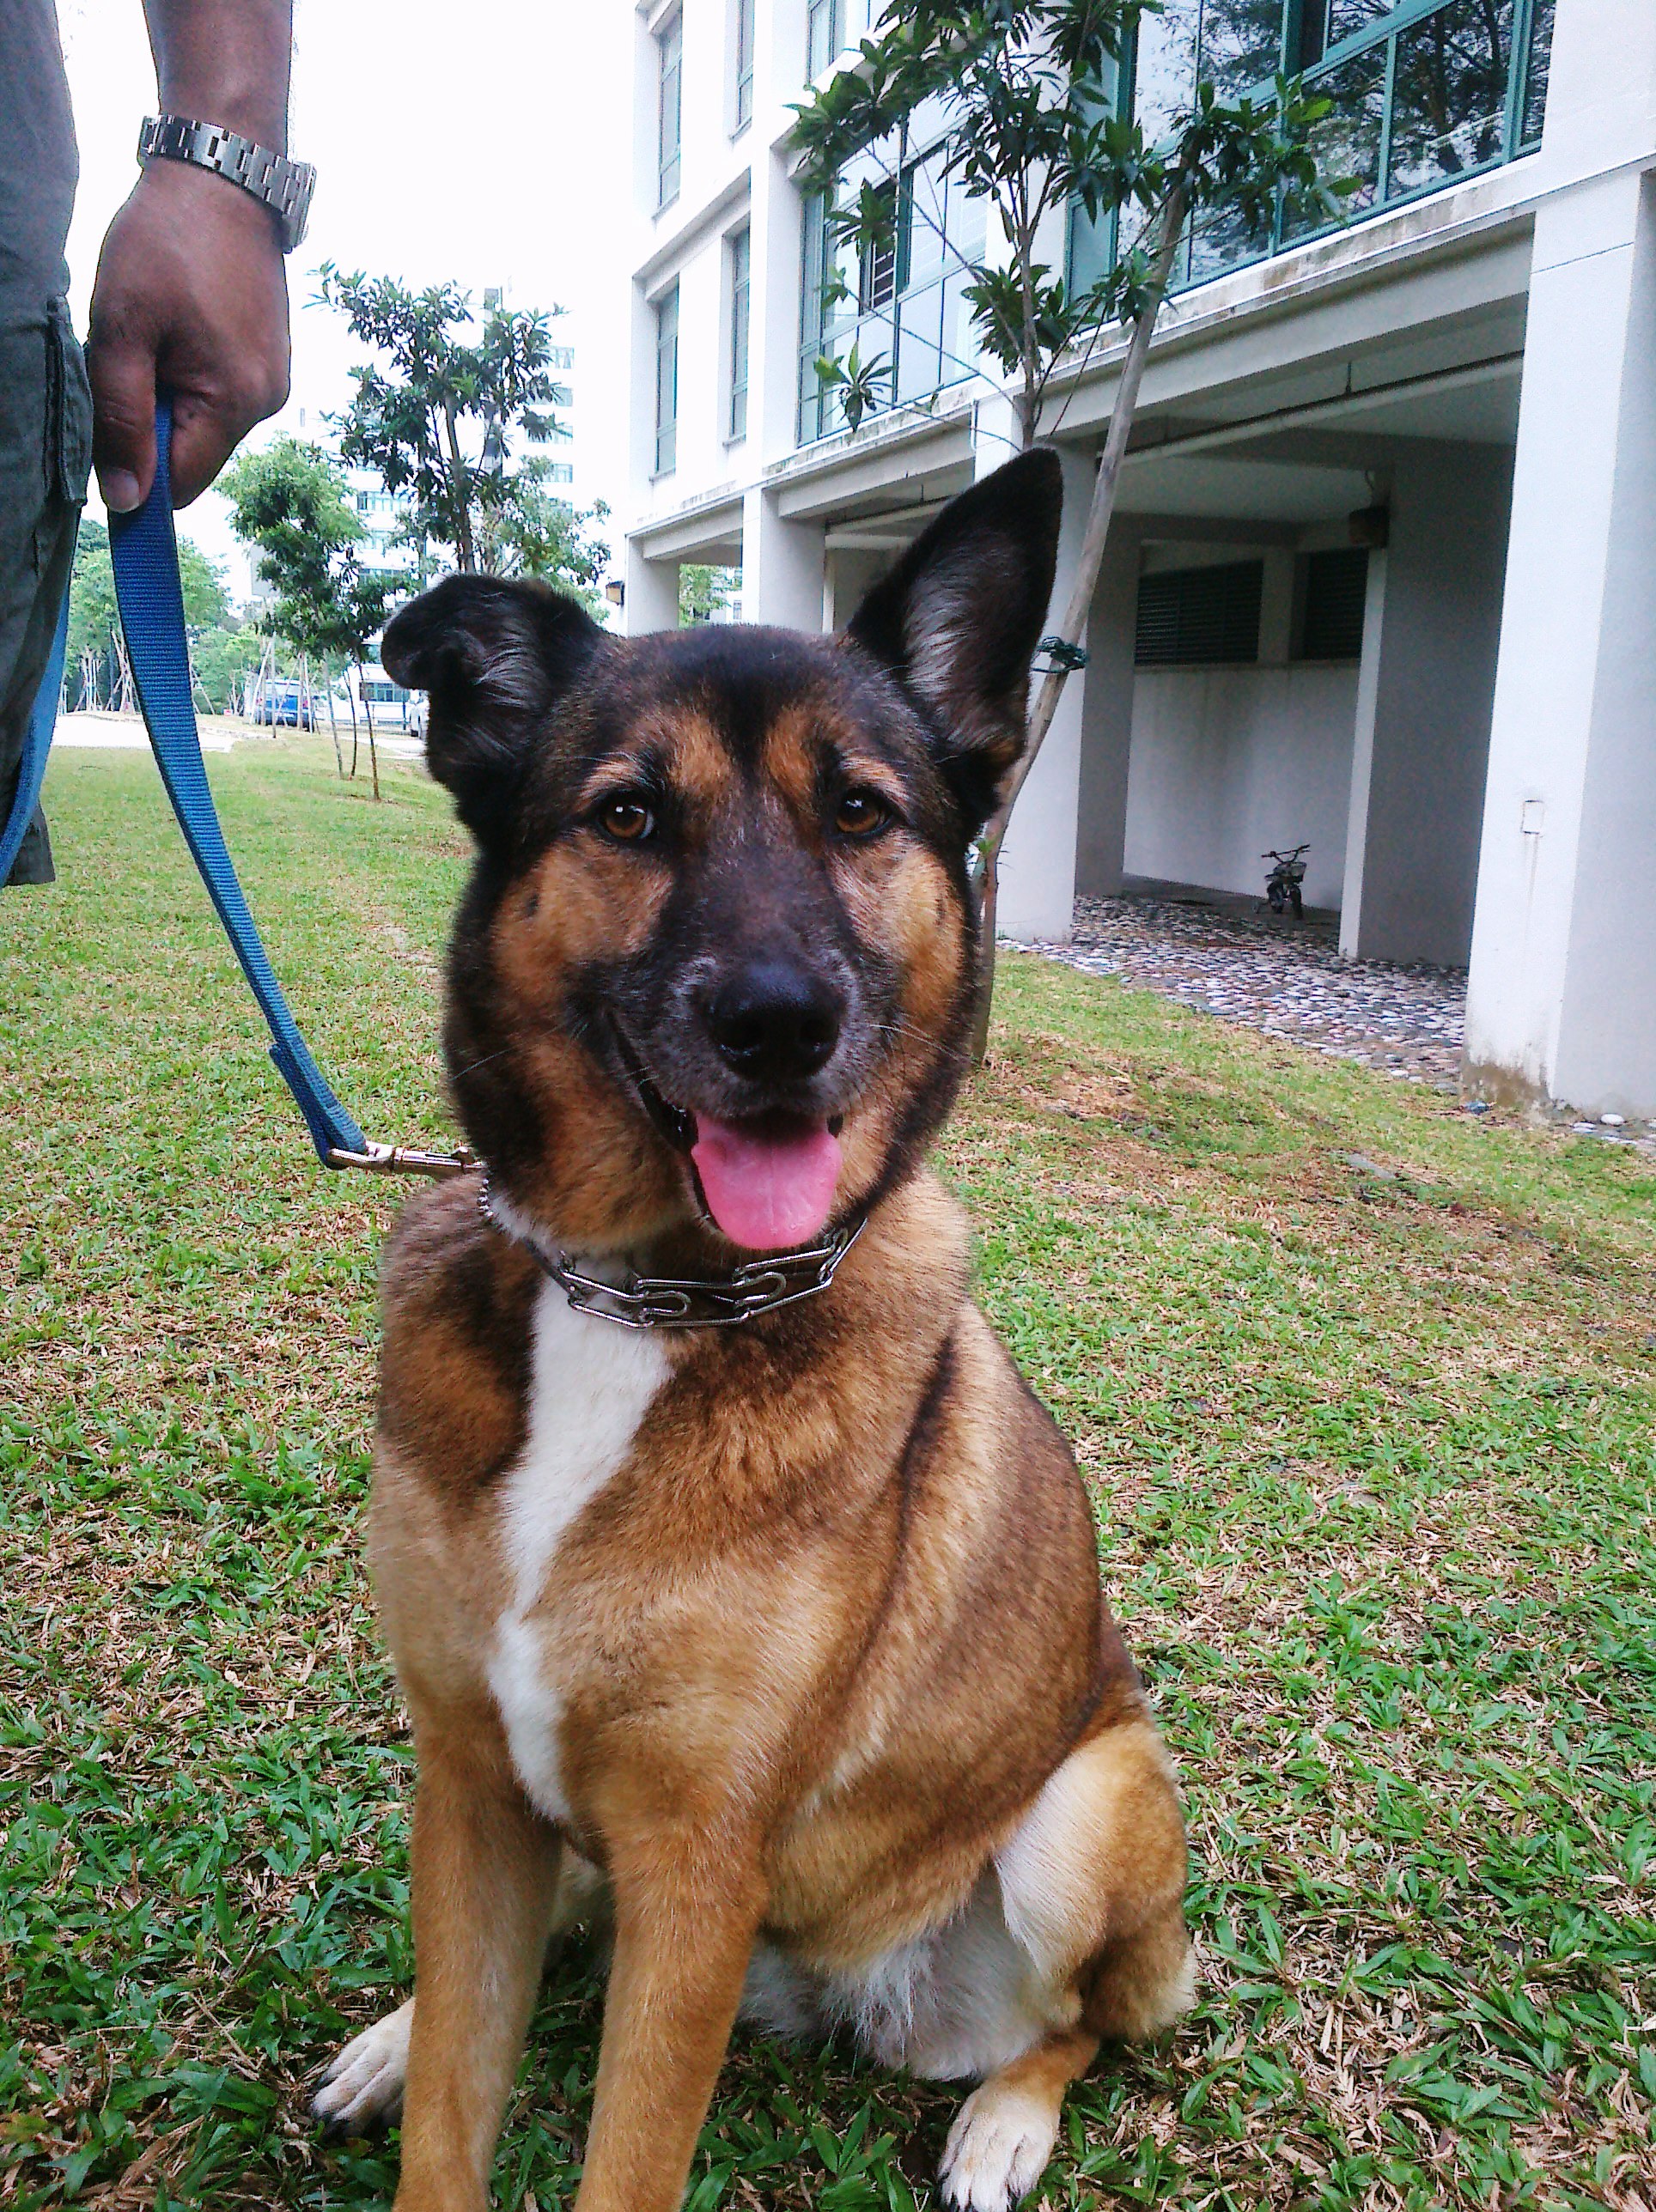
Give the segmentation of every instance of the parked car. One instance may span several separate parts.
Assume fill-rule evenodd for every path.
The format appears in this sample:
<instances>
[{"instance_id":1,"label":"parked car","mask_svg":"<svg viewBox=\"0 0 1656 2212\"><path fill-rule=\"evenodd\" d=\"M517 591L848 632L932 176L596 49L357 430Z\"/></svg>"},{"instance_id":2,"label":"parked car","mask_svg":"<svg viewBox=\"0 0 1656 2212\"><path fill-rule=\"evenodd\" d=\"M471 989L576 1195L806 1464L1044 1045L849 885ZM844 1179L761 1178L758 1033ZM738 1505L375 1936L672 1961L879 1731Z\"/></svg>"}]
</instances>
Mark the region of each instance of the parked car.
<instances>
[{"instance_id":1,"label":"parked car","mask_svg":"<svg viewBox=\"0 0 1656 2212\"><path fill-rule=\"evenodd\" d=\"M266 680L255 697L251 719L275 726L287 726L310 730L315 726L315 703L311 693L296 680L274 678Z\"/></svg>"}]
</instances>

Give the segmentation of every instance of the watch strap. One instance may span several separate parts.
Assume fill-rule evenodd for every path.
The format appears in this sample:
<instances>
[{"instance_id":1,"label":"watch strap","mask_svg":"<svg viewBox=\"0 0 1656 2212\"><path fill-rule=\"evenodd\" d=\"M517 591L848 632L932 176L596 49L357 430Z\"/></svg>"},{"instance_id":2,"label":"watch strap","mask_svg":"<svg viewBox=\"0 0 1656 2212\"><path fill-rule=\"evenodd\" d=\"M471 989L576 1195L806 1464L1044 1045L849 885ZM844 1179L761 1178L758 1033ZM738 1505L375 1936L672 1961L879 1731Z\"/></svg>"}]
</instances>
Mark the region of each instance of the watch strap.
<instances>
[{"instance_id":1,"label":"watch strap","mask_svg":"<svg viewBox=\"0 0 1656 2212\"><path fill-rule=\"evenodd\" d=\"M222 126L168 113L146 118L141 128L137 156L142 165L159 158L180 161L221 175L268 206L277 220L284 253L291 253L303 241L316 175L314 167L276 152Z\"/></svg>"}]
</instances>

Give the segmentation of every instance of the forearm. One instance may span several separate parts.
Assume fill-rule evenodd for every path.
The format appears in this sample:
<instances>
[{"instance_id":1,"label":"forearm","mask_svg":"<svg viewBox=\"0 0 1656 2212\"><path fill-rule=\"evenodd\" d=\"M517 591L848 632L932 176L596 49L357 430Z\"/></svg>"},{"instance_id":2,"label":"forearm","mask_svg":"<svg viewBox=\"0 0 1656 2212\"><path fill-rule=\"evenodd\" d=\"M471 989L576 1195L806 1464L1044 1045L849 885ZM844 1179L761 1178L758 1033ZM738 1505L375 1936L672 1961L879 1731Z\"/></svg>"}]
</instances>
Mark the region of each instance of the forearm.
<instances>
[{"instance_id":1,"label":"forearm","mask_svg":"<svg viewBox=\"0 0 1656 2212\"><path fill-rule=\"evenodd\" d=\"M277 152L287 151L287 122L292 33L292 0L143 0L162 111L226 126Z\"/></svg>"}]
</instances>

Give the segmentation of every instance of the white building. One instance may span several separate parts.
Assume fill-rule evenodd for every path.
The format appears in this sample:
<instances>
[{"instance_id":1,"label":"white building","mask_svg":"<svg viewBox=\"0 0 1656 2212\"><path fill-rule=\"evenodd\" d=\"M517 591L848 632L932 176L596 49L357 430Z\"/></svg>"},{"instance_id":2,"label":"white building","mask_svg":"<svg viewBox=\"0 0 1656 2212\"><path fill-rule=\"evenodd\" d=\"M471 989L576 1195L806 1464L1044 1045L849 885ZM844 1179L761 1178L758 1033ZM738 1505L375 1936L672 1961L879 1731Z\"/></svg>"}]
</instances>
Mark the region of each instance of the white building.
<instances>
[{"instance_id":1,"label":"white building","mask_svg":"<svg viewBox=\"0 0 1656 2212\"><path fill-rule=\"evenodd\" d=\"M1172 0L1144 28L1129 84L1147 121L1187 95L1196 70L1245 82L1294 62L1335 102L1336 169L1361 179L1351 222L1238 265L1190 268L1155 345L1087 639L1090 653L1021 799L1002 862L1002 927L1020 937L1067 934L1075 892L1113 892L1129 878L1257 892L1264 848L1310 840L1310 901L1339 909L1348 955L1470 965L1466 1083L1482 1095L1656 1115L1656 0ZM849 271L852 298L823 320L819 222L792 183L788 106L866 23L869 0L654 0L637 9L627 625L636 631L673 623L679 562L740 564L748 619L831 627L940 503L1008 453L1009 410L972 355L955 281L915 245L892 266ZM1062 562L1071 564L1123 351L1117 343L1056 392L1044 430L1063 453L1071 491ZM894 362L894 404L848 434L813 366L857 335ZM1085 258L1089 240L1074 226L1047 257Z\"/></svg>"}]
</instances>

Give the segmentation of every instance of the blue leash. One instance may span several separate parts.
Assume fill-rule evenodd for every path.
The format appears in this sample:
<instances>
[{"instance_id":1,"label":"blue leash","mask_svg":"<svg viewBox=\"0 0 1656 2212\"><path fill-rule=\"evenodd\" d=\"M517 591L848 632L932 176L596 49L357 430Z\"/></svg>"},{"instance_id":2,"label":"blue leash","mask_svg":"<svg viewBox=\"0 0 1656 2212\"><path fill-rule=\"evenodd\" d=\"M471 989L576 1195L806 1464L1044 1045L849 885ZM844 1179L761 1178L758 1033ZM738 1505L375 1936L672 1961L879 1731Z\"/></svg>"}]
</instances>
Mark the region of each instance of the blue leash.
<instances>
[{"instance_id":1,"label":"blue leash","mask_svg":"<svg viewBox=\"0 0 1656 2212\"><path fill-rule=\"evenodd\" d=\"M204 769L193 702L170 489L171 406L165 396L157 404L157 467L154 485L144 504L131 514L110 516L110 538L116 592L131 664L146 727L174 812L215 908L271 1034L271 1056L295 1098L321 1162L329 1167L453 1176L474 1164L469 1152L440 1153L372 1142L338 1099L307 1048L274 975L228 854ZM50 672L42 696L55 713L58 679Z\"/></svg>"}]
</instances>

